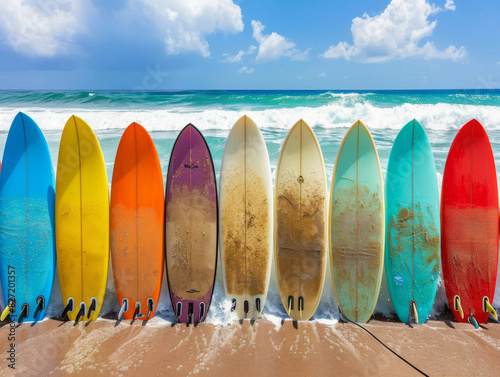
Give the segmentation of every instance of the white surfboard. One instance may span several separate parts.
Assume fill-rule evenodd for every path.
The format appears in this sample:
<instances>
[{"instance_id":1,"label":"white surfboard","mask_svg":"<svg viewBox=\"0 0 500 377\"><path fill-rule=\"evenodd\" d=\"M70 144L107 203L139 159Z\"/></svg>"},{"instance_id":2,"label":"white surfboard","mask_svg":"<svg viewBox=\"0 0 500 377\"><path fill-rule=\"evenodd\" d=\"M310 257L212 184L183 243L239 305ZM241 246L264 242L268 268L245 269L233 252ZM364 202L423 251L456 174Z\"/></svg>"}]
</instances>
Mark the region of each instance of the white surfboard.
<instances>
[{"instance_id":1,"label":"white surfboard","mask_svg":"<svg viewBox=\"0 0 500 377\"><path fill-rule=\"evenodd\" d=\"M232 311L239 319L248 318L255 319L259 318L264 307L268 291L271 270L273 245L272 234L272 215L273 191L269 156L264 139L258 127L249 117L243 116L234 125L228 137L223 155L220 178L220 196L219 200L220 216L221 256L226 297L232 304Z\"/></svg>"}]
</instances>

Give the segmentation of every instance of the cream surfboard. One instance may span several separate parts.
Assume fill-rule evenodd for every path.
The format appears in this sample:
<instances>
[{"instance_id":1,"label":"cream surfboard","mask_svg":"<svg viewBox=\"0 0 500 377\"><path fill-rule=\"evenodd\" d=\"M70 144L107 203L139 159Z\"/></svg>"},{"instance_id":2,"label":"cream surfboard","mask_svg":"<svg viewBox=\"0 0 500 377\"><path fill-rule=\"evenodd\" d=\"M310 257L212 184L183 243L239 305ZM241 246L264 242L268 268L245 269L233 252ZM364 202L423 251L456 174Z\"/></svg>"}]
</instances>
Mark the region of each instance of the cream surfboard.
<instances>
[{"instance_id":1,"label":"cream surfboard","mask_svg":"<svg viewBox=\"0 0 500 377\"><path fill-rule=\"evenodd\" d=\"M275 265L277 282L282 302L289 316L295 320L307 320L312 317L320 301L325 276L327 245L327 204L326 179L323 158L319 144L312 130L303 120L299 120L288 133L281 150L276 172L275 186L274 211Z\"/></svg>"},{"instance_id":2,"label":"cream surfboard","mask_svg":"<svg viewBox=\"0 0 500 377\"><path fill-rule=\"evenodd\" d=\"M257 125L248 116L243 116L236 123L229 134L223 154L220 178L219 203L221 219L221 241L220 245L226 298L230 301L232 310L240 319L247 318L257 319L263 310L268 292L272 260L272 182L269 156L264 139Z\"/></svg>"}]
</instances>

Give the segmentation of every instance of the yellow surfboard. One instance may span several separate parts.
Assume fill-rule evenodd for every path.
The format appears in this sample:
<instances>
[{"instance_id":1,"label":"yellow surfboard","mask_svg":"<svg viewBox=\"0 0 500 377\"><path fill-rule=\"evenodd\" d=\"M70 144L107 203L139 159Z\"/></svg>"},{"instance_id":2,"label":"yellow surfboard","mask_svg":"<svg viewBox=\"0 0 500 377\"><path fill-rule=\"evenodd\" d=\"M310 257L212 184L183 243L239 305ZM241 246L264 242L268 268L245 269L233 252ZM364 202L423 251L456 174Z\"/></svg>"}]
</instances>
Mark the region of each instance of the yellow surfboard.
<instances>
[{"instance_id":1,"label":"yellow surfboard","mask_svg":"<svg viewBox=\"0 0 500 377\"><path fill-rule=\"evenodd\" d=\"M59 151L56 184L56 239L59 276L65 311L70 320L74 320L78 317L84 320L96 320L103 302L106 286L109 258L109 201L108 182L104 158L97 138L85 121L73 115L67 122L63 131Z\"/></svg>"},{"instance_id":2,"label":"yellow surfboard","mask_svg":"<svg viewBox=\"0 0 500 377\"><path fill-rule=\"evenodd\" d=\"M274 230L275 248L275 262L277 282L282 302L289 316L296 320L307 320L312 317L320 301L325 277L327 244L327 202L326 179L323 158L319 144L312 130L304 121L300 120L290 130L283 144L276 170L275 189L275 225Z\"/></svg>"}]
</instances>

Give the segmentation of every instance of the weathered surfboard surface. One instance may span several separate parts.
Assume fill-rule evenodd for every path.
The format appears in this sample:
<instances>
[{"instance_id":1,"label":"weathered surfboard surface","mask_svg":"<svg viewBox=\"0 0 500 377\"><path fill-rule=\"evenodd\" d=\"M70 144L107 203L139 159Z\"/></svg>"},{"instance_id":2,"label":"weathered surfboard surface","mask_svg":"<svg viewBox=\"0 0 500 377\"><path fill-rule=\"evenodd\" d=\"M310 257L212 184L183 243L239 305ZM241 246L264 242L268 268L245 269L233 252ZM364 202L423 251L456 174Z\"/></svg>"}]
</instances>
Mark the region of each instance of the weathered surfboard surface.
<instances>
[{"instance_id":1,"label":"weathered surfboard surface","mask_svg":"<svg viewBox=\"0 0 500 377\"><path fill-rule=\"evenodd\" d=\"M248 116L243 116L234 125L227 140L222 162L220 182L221 248L226 298L232 302L232 309L239 318L258 318L264 308L269 284L272 260L272 183L269 156L264 139L257 125Z\"/></svg>"},{"instance_id":2,"label":"weathered surfboard surface","mask_svg":"<svg viewBox=\"0 0 500 377\"><path fill-rule=\"evenodd\" d=\"M275 260L277 280L282 302L290 317L296 320L307 320L312 317L319 303L323 287L326 264L326 215L327 211L326 192L326 181L323 158L320 147L312 129L301 119L293 126L284 142L276 170L275 189Z\"/></svg>"},{"instance_id":3,"label":"weathered surfboard surface","mask_svg":"<svg viewBox=\"0 0 500 377\"><path fill-rule=\"evenodd\" d=\"M332 277L338 304L345 317L354 322L365 322L369 320L377 302L383 270L384 244L385 234L383 193L381 171L377 152L370 133L359 120L349 130L345 137L338 153L332 180L330 215L330 242Z\"/></svg>"}]
</instances>

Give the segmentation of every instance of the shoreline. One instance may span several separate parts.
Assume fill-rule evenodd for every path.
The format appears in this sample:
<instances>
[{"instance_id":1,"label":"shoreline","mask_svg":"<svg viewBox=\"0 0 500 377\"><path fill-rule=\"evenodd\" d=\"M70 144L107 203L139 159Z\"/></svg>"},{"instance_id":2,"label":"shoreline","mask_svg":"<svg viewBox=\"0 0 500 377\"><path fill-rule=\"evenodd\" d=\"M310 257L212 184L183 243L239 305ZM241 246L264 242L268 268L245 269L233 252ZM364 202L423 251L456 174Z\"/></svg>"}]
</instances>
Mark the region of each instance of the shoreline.
<instances>
[{"instance_id":1,"label":"shoreline","mask_svg":"<svg viewBox=\"0 0 500 377\"><path fill-rule=\"evenodd\" d=\"M7 359L2 360L8 375L105 375L116 376L151 375L248 376L252 375L269 376L311 375L326 376L333 375L366 376L381 375L385 376L420 375L417 371L389 351L369 334L354 324L342 322L328 325L313 321L299 322L284 320L279 327L265 319L236 321L228 325L216 325L204 323L189 327L154 319L148 323L123 321L101 318L95 322L81 322L77 325L55 319L48 319L34 325L24 324L16 327L16 371L6 368ZM500 324L489 322L477 330L469 324L451 322L447 319L433 320L412 327L396 321L374 319L362 326L399 355L428 375L450 376L473 375L500 375ZM1 348L8 346L6 340L11 326L4 322L0 326Z\"/></svg>"}]
</instances>

